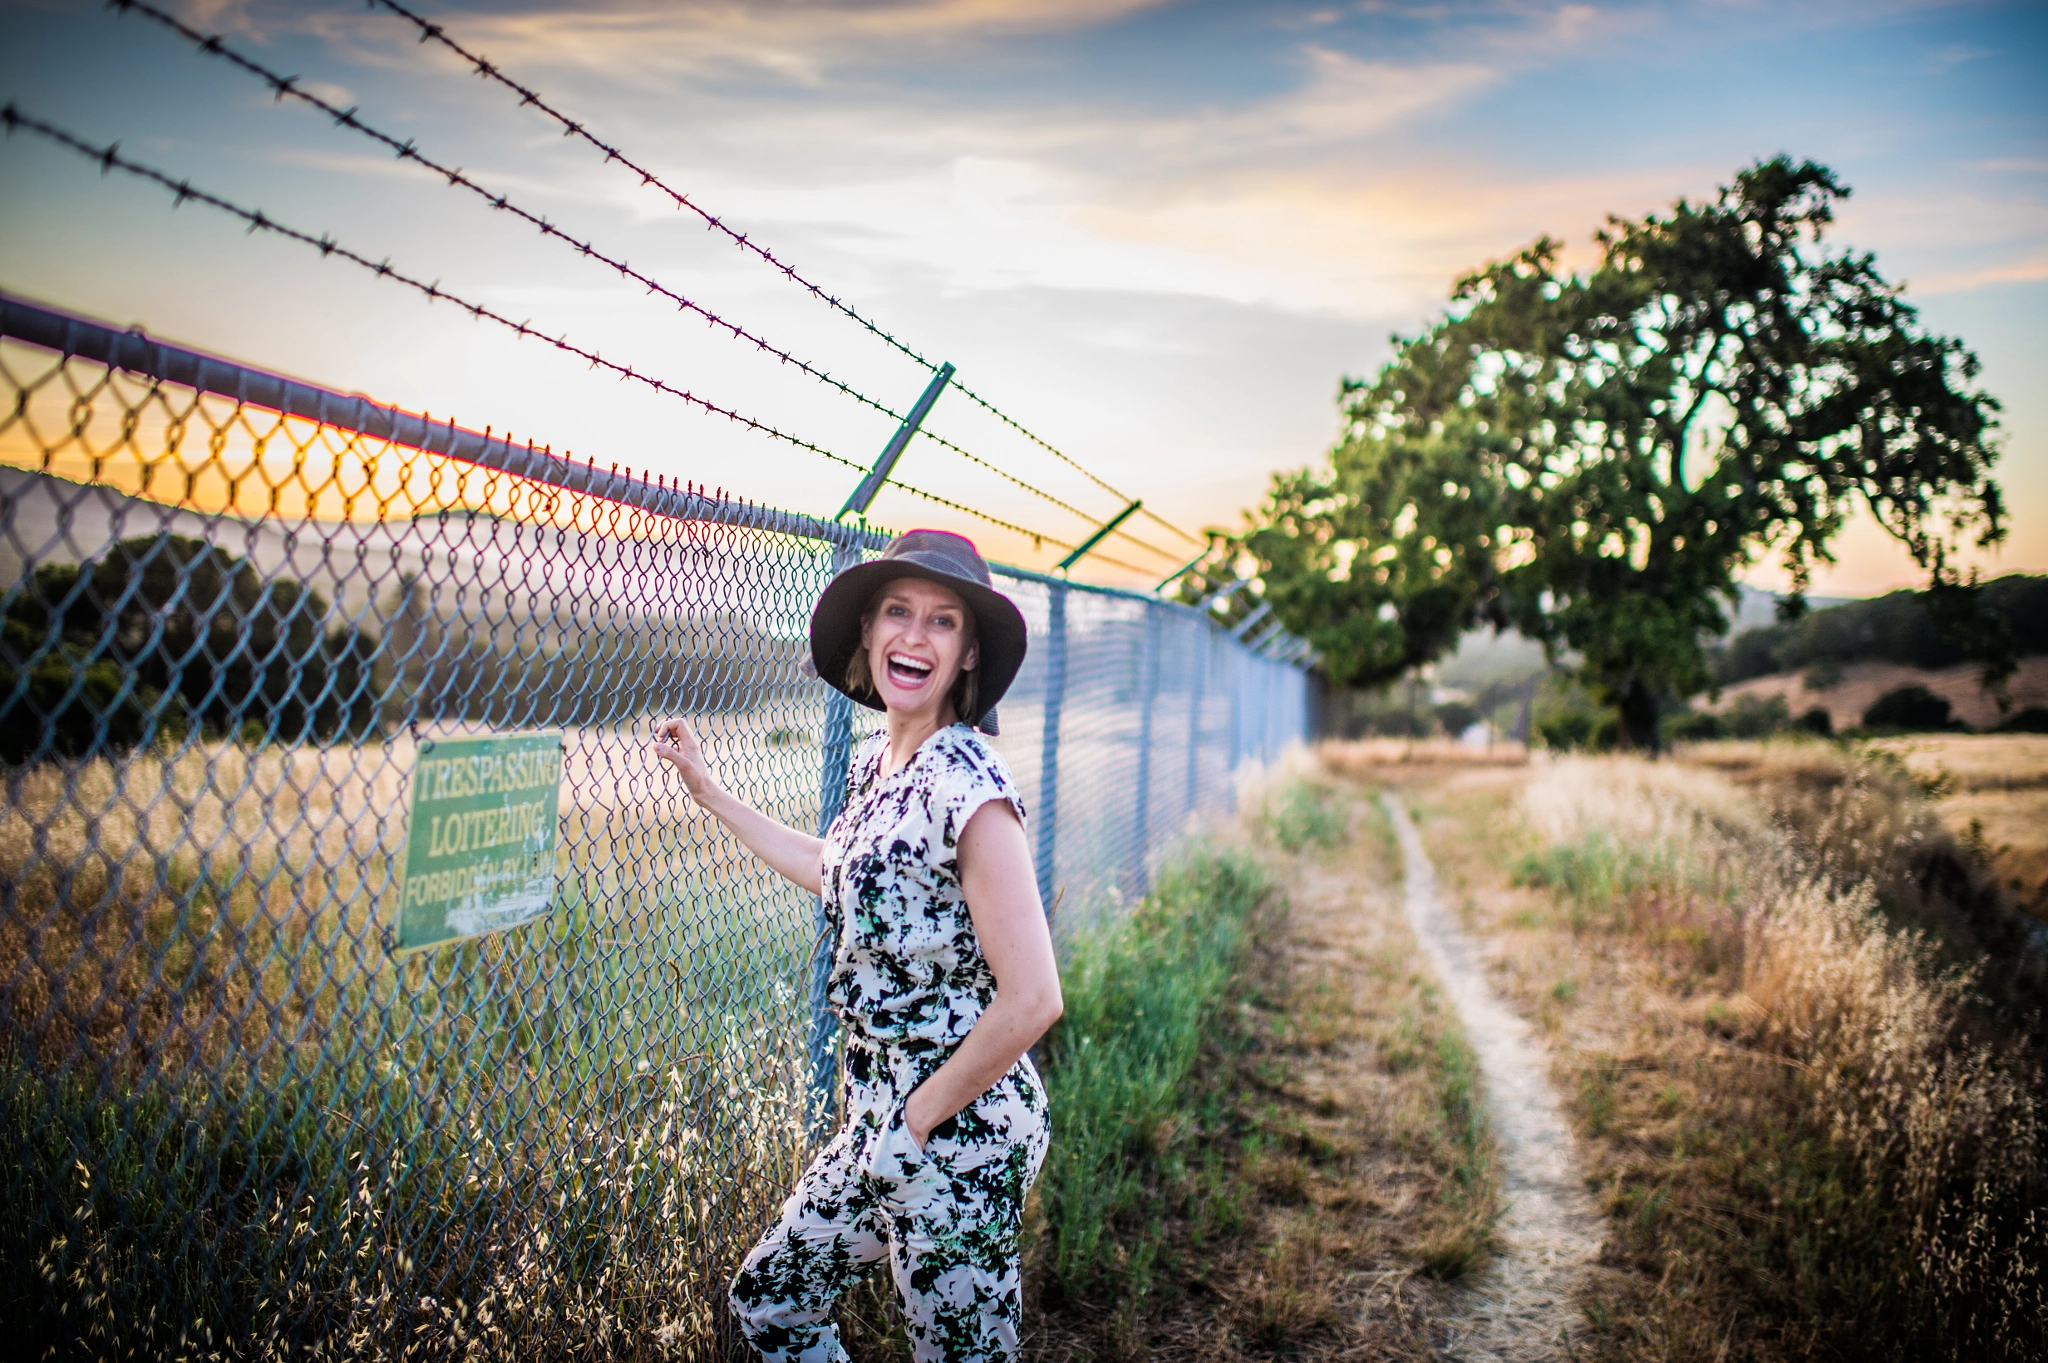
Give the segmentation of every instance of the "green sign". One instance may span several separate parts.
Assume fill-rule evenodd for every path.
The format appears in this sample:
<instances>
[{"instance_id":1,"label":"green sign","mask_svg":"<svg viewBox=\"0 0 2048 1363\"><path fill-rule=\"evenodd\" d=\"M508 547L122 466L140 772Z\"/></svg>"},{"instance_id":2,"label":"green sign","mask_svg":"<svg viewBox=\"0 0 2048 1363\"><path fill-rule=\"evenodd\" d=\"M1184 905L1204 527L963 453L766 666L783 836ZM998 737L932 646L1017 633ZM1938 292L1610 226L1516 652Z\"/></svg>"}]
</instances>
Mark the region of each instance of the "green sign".
<instances>
[{"instance_id":1,"label":"green sign","mask_svg":"<svg viewBox=\"0 0 2048 1363\"><path fill-rule=\"evenodd\" d=\"M410 789L410 817L395 951L407 952L528 922L547 913L553 900L563 739L559 733L506 737L423 740Z\"/></svg>"}]
</instances>

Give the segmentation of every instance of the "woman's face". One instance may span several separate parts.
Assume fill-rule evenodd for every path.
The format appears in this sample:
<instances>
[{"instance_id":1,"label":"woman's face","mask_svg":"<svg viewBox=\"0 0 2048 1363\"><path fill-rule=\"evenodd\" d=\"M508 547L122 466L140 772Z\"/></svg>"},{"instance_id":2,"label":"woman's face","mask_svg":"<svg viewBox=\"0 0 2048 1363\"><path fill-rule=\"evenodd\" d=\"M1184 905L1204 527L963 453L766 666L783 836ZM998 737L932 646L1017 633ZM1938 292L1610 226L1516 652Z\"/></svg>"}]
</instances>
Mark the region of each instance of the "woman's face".
<instances>
[{"instance_id":1,"label":"woman's face","mask_svg":"<svg viewBox=\"0 0 2048 1363\"><path fill-rule=\"evenodd\" d=\"M952 589L924 579L905 577L883 587L863 625L862 639L875 688L888 711L944 720L953 686L961 672L976 667L979 653L971 641L972 621L964 599Z\"/></svg>"}]
</instances>

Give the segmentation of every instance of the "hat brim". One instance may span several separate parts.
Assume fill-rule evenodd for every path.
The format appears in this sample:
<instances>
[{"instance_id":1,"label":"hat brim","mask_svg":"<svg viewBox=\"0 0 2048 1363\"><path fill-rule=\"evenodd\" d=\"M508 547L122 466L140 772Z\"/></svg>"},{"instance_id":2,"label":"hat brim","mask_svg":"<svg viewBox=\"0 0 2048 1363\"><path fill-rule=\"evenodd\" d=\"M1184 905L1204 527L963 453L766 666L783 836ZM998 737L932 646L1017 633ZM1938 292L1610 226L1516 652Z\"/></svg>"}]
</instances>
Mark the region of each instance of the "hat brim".
<instances>
[{"instance_id":1,"label":"hat brim","mask_svg":"<svg viewBox=\"0 0 2048 1363\"><path fill-rule=\"evenodd\" d=\"M1007 596L984 584L907 559L884 559L849 566L831 580L815 605L810 628L812 660L821 679L860 704L878 711L886 708L877 693L856 694L845 686L846 672L861 639L861 616L874 596L890 582L908 577L927 580L956 591L976 617L977 666L976 713L958 718L993 735L995 708L1014 680L1026 655L1028 634L1022 613Z\"/></svg>"}]
</instances>

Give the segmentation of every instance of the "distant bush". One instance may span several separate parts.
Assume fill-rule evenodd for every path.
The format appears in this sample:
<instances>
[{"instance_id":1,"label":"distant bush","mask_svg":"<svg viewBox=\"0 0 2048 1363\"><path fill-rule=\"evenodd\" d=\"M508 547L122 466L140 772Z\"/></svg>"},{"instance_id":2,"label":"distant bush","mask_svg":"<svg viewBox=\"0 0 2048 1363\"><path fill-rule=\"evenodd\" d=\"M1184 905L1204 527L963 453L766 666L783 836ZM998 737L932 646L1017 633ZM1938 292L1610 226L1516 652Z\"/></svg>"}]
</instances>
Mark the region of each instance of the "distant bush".
<instances>
[{"instance_id":1,"label":"distant bush","mask_svg":"<svg viewBox=\"0 0 2048 1363\"><path fill-rule=\"evenodd\" d=\"M1613 706L1601 704L1583 684L1565 674L1555 673L1539 687L1533 702L1531 714L1533 731L1545 746L1555 751L1607 751L1615 745L1619 732L1618 714Z\"/></svg>"},{"instance_id":2,"label":"distant bush","mask_svg":"<svg viewBox=\"0 0 2048 1363\"><path fill-rule=\"evenodd\" d=\"M1862 722L1865 728L1921 732L1946 730L1954 726L1950 703L1920 683L1897 688L1883 695L1865 711Z\"/></svg>"},{"instance_id":3,"label":"distant bush","mask_svg":"<svg viewBox=\"0 0 2048 1363\"><path fill-rule=\"evenodd\" d=\"M1410 711L1396 709L1382 712L1371 718L1366 724L1364 732L1372 736L1385 737L1428 737L1434 732L1434 726L1429 716Z\"/></svg>"},{"instance_id":4,"label":"distant bush","mask_svg":"<svg viewBox=\"0 0 2048 1363\"><path fill-rule=\"evenodd\" d=\"M1747 631L1731 639L1716 661L1717 678L1722 686L1764 675L1813 669L1823 681L1808 680L1813 689L1826 689L1829 664L1838 678L1841 665L1863 661L1886 661L1928 669L1947 667L1970 660L1960 640L1945 633L1928 607L1925 592L1899 591L1876 598L1814 611L1795 621ZM2048 653L2048 576L2014 575L1985 584L1978 602L1979 614L2008 635L2019 657Z\"/></svg>"},{"instance_id":5,"label":"distant bush","mask_svg":"<svg viewBox=\"0 0 2048 1363\"><path fill-rule=\"evenodd\" d=\"M0 710L16 722L0 724L0 763L19 766L44 747L50 755L72 758L83 756L97 744L129 750L146 742L162 719L176 723L177 716L162 716L158 690L133 683L115 661L93 659L83 648L61 643L25 665L17 661L35 657L37 641L28 629L11 619L5 621L5 647L0 649Z\"/></svg>"},{"instance_id":6,"label":"distant bush","mask_svg":"<svg viewBox=\"0 0 2048 1363\"><path fill-rule=\"evenodd\" d=\"M1435 707L1435 716L1444 733L1453 736L1460 735L1473 724L1479 721L1481 714L1477 707L1462 701L1449 701Z\"/></svg>"},{"instance_id":7,"label":"distant bush","mask_svg":"<svg viewBox=\"0 0 2048 1363\"><path fill-rule=\"evenodd\" d=\"M1724 721L1727 736L1739 739L1754 739L1772 736L1789 728L1792 722L1788 706L1783 696L1773 696L1761 699L1751 695L1743 695L1725 712Z\"/></svg>"},{"instance_id":8,"label":"distant bush","mask_svg":"<svg viewBox=\"0 0 2048 1363\"><path fill-rule=\"evenodd\" d=\"M2048 707L2035 706L2022 709L2005 720L1998 728L1999 732L2017 733L2048 734Z\"/></svg>"},{"instance_id":9,"label":"distant bush","mask_svg":"<svg viewBox=\"0 0 2048 1363\"><path fill-rule=\"evenodd\" d=\"M1816 706L1794 719L1782 695L1762 699L1744 694L1722 714L1687 709L1667 717L1662 728L1667 743L1714 741L1720 739L1759 739L1784 734L1831 737L1834 731L1829 710Z\"/></svg>"},{"instance_id":10,"label":"distant bush","mask_svg":"<svg viewBox=\"0 0 2048 1363\"><path fill-rule=\"evenodd\" d=\"M1667 716L1663 723L1664 738L1667 743L1714 741L1725 736L1724 727L1720 716L1711 712L1686 709Z\"/></svg>"},{"instance_id":11,"label":"distant bush","mask_svg":"<svg viewBox=\"0 0 2048 1363\"><path fill-rule=\"evenodd\" d=\"M1844 676L1840 663L1833 659L1825 659L1810 666L1804 674L1803 682L1806 689L1817 692L1829 690L1840 684Z\"/></svg>"},{"instance_id":12,"label":"distant bush","mask_svg":"<svg viewBox=\"0 0 2048 1363\"><path fill-rule=\"evenodd\" d=\"M317 594L291 578L261 575L253 565L201 540L164 534L121 541L97 561L41 564L4 594L5 618L0 653L0 760L12 765L43 759L131 749L161 734L177 738L195 723L205 732L290 742L377 729L381 691L374 676L376 640L350 625L328 630L329 605Z\"/></svg>"}]
</instances>

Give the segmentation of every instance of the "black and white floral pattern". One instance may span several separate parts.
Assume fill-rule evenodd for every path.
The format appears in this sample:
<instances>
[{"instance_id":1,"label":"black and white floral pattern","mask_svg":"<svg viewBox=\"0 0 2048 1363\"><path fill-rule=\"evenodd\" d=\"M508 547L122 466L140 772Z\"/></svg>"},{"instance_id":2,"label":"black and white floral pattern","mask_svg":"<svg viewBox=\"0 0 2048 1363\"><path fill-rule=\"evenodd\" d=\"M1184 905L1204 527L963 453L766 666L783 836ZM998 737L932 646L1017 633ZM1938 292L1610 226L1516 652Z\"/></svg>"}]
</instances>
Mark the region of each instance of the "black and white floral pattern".
<instances>
[{"instance_id":1,"label":"black and white floral pattern","mask_svg":"<svg viewBox=\"0 0 2048 1363\"><path fill-rule=\"evenodd\" d=\"M886 735L871 735L853 757L846 807L828 832L823 861L823 896L836 949L826 997L846 1025L845 1126L806 1171L770 1233L748 1257L733 1285L732 1305L743 1332L766 1359L833 1363L846 1357L829 1319L833 1304L867 1267L888 1257L919 1361L1014 1358L1020 1321L1019 1238L1024 1197L1044 1158L1048 1137L1045 1091L1028 1057L918 1147L903 1121L908 1094L949 1057L994 997L995 980L979 947L958 874L959 833L982 805L1001 798L1025 815L1006 764L973 730L957 724L933 735L898 773L880 772Z\"/></svg>"}]
</instances>

